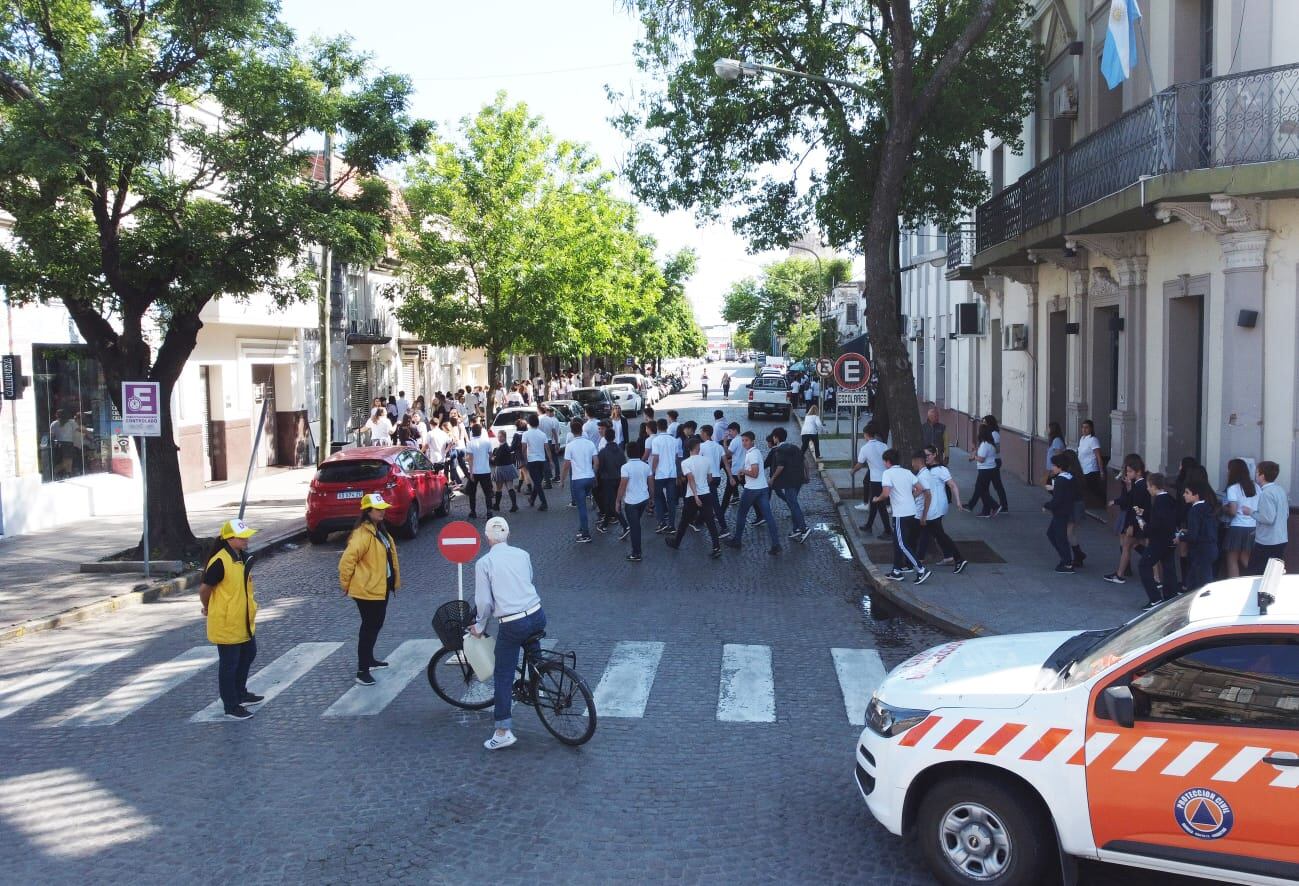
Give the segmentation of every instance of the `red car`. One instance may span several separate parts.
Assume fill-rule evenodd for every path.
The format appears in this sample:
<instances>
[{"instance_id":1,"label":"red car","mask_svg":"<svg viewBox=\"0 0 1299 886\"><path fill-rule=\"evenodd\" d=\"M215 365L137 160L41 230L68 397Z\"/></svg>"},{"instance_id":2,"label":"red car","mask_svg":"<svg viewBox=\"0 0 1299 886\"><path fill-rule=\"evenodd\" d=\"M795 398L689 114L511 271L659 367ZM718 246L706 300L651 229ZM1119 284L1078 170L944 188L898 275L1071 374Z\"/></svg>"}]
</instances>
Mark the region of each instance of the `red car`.
<instances>
[{"instance_id":1,"label":"red car","mask_svg":"<svg viewBox=\"0 0 1299 886\"><path fill-rule=\"evenodd\" d=\"M360 515L360 499L367 493L379 493L392 506L384 513L388 525L405 538L414 538L418 532L420 519L427 515L446 516L449 503L446 474L440 471L418 450L399 446L353 448L336 453L324 462L311 482L306 505L306 522L310 541L315 544L323 544L331 531L351 530Z\"/></svg>"}]
</instances>

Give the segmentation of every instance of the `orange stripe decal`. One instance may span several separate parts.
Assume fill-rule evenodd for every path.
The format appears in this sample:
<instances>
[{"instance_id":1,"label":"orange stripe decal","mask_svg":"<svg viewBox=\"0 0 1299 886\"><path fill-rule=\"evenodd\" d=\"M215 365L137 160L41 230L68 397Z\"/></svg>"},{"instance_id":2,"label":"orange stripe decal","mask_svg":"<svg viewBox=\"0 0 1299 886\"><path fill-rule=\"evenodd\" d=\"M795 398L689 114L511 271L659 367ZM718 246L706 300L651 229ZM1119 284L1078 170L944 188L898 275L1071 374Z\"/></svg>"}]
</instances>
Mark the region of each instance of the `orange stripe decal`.
<instances>
[{"instance_id":1,"label":"orange stripe decal","mask_svg":"<svg viewBox=\"0 0 1299 886\"><path fill-rule=\"evenodd\" d=\"M920 740L940 722L941 717L931 715L919 724L908 731L900 742L900 746L907 747L915 746Z\"/></svg>"},{"instance_id":2,"label":"orange stripe decal","mask_svg":"<svg viewBox=\"0 0 1299 886\"><path fill-rule=\"evenodd\" d=\"M994 755L1000 752L1006 745L1026 728L1026 724L1008 723L1003 725L986 741L974 752L977 754Z\"/></svg>"},{"instance_id":3,"label":"orange stripe decal","mask_svg":"<svg viewBox=\"0 0 1299 886\"><path fill-rule=\"evenodd\" d=\"M1079 748L1067 761L1067 765L1083 765L1085 758L1085 746Z\"/></svg>"},{"instance_id":4,"label":"orange stripe decal","mask_svg":"<svg viewBox=\"0 0 1299 886\"><path fill-rule=\"evenodd\" d=\"M983 721L971 719L963 719L942 738L935 746L935 750L949 751L953 750L972 732L981 725Z\"/></svg>"},{"instance_id":5,"label":"orange stripe decal","mask_svg":"<svg viewBox=\"0 0 1299 886\"><path fill-rule=\"evenodd\" d=\"M1031 748L1022 755L1021 759L1028 761L1041 761L1047 756L1070 734L1071 730L1063 728L1051 728L1046 731Z\"/></svg>"}]
</instances>

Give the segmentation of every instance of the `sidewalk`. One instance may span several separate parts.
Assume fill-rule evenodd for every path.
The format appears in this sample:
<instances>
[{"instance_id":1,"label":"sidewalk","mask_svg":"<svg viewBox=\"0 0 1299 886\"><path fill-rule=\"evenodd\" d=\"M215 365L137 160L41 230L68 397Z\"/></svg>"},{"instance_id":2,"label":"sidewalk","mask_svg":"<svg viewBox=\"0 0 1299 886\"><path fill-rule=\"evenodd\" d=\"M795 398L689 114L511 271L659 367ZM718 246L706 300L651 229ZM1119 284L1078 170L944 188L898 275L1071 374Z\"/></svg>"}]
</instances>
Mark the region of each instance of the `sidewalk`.
<instances>
[{"instance_id":1,"label":"sidewalk","mask_svg":"<svg viewBox=\"0 0 1299 886\"><path fill-rule=\"evenodd\" d=\"M861 501L861 471L853 488L849 467L857 445L852 439L822 439L822 472L835 500L851 546L880 594L903 609L946 630L971 635L1100 628L1118 625L1134 617L1146 600L1138 577L1129 578L1124 586L1102 582L1101 577L1117 568L1118 541L1103 522L1086 518L1079 530L1079 542L1087 555L1086 568L1073 575L1058 575L1053 571L1058 558L1045 536L1047 517L1041 510L1048 493L1007 476L1005 483L1011 511L988 520L954 509L944 519L944 526L970 563L962 575L951 574L950 567L936 566L934 575L923 585L887 580L883 576L891 567L891 544L859 530L866 514L852 507ZM952 448L949 466L966 501L973 490L975 469L963 450ZM933 567L941 554L931 547L927 558Z\"/></svg>"},{"instance_id":2,"label":"sidewalk","mask_svg":"<svg viewBox=\"0 0 1299 886\"><path fill-rule=\"evenodd\" d=\"M106 558L138 542L142 527L141 516L97 518L38 532L0 540L0 573L5 577L0 592L0 642L152 599L196 585L196 574L191 570L174 577L156 572L147 582L142 573L86 574L79 571L80 565ZM267 469L252 477L245 520L259 530L250 547L254 552L278 544L303 533L306 492L315 467ZM214 537L223 522L237 515L243 488L242 480L198 490L186 496L190 526L198 537Z\"/></svg>"}]
</instances>

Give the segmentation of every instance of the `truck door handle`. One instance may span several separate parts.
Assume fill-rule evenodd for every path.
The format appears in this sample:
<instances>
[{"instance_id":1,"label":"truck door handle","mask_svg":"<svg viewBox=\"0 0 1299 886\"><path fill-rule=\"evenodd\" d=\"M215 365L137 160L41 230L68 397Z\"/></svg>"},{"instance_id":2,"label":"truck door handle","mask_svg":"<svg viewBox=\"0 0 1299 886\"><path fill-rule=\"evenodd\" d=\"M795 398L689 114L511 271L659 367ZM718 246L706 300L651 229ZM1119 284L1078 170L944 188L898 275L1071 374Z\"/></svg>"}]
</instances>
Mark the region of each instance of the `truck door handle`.
<instances>
[{"instance_id":1,"label":"truck door handle","mask_svg":"<svg viewBox=\"0 0 1299 886\"><path fill-rule=\"evenodd\" d=\"M1263 762L1277 766L1294 767L1299 766L1299 756L1288 753L1277 755L1271 755L1263 758Z\"/></svg>"}]
</instances>

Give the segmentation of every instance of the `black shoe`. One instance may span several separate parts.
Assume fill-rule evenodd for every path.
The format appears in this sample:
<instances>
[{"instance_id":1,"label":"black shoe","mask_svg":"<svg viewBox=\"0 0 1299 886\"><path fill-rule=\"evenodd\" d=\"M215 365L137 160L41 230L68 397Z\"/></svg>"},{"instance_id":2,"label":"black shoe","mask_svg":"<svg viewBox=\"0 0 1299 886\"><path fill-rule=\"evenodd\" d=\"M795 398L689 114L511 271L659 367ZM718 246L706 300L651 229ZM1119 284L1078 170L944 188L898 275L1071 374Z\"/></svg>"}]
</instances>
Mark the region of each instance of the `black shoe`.
<instances>
[{"instance_id":1,"label":"black shoe","mask_svg":"<svg viewBox=\"0 0 1299 886\"><path fill-rule=\"evenodd\" d=\"M376 660L371 662L370 669L379 669L388 668L389 664L385 661L378 661Z\"/></svg>"},{"instance_id":2,"label":"black shoe","mask_svg":"<svg viewBox=\"0 0 1299 886\"><path fill-rule=\"evenodd\" d=\"M959 574L964 571L964 570L968 564L968 561L963 559L956 564L953 570L954 574Z\"/></svg>"},{"instance_id":3,"label":"black shoe","mask_svg":"<svg viewBox=\"0 0 1299 886\"><path fill-rule=\"evenodd\" d=\"M877 536L878 539L887 541L893 539L893 535L886 530L880 532Z\"/></svg>"},{"instance_id":4,"label":"black shoe","mask_svg":"<svg viewBox=\"0 0 1299 886\"><path fill-rule=\"evenodd\" d=\"M237 720L246 720L253 717L253 713L241 705L232 709L226 710L224 716L227 718Z\"/></svg>"},{"instance_id":5,"label":"black shoe","mask_svg":"<svg viewBox=\"0 0 1299 886\"><path fill-rule=\"evenodd\" d=\"M543 512L548 510L548 505L544 504L542 504L537 510Z\"/></svg>"},{"instance_id":6,"label":"black shoe","mask_svg":"<svg viewBox=\"0 0 1299 886\"><path fill-rule=\"evenodd\" d=\"M1139 612L1145 612L1150 610L1154 608L1159 604L1155 602L1149 602L1140 608Z\"/></svg>"},{"instance_id":7,"label":"black shoe","mask_svg":"<svg viewBox=\"0 0 1299 886\"><path fill-rule=\"evenodd\" d=\"M665 538L665 544L670 548L675 549L673 550L679 549L680 543L674 538Z\"/></svg>"},{"instance_id":8,"label":"black shoe","mask_svg":"<svg viewBox=\"0 0 1299 886\"><path fill-rule=\"evenodd\" d=\"M602 533L607 533L608 530L606 525L602 522L598 522L593 526L598 532Z\"/></svg>"},{"instance_id":9,"label":"black shoe","mask_svg":"<svg viewBox=\"0 0 1299 886\"><path fill-rule=\"evenodd\" d=\"M256 705L264 701L264 696L248 692L244 692L241 697L241 705L245 706Z\"/></svg>"},{"instance_id":10,"label":"black shoe","mask_svg":"<svg viewBox=\"0 0 1299 886\"><path fill-rule=\"evenodd\" d=\"M932 571L927 569L922 569L916 573L913 583L918 585L927 581L932 574Z\"/></svg>"},{"instance_id":11,"label":"black shoe","mask_svg":"<svg viewBox=\"0 0 1299 886\"><path fill-rule=\"evenodd\" d=\"M671 531L666 524L660 524L655 530L655 534L662 534Z\"/></svg>"},{"instance_id":12,"label":"black shoe","mask_svg":"<svg viewBox=\"0 0 1299 886\"><path fill-rule=\"evenodd\" d=\"M376 680L371 675L368 670L360 670L356 673L355 682L361 685L368 686L372 686L376 684Z\"/></svg>"},{"instance_id":13,"label":"black shoe","mask_svg":"<svg viewBox=\"0 0 1299 886\"><path fill-rule=\"evenodd\" d=\"M625 559L630 562L639 563L637 562L642 562L642 557L634 554L629 554Z\"/></svg>"},{"instance_id":14,"label":"black shoe","mask_svg":"<svg viewBox=\"0 0 1299 886\"><path fill-rule=\"evenodd\" d=\"M692 530L697 533L701 531L700 526L694 523L688 524Z\"/></svg>"},{"instance_id":15,"label":"black shoe","mask_svg":"<svg viewBox=\"0 0 1299 886\"><path fill-rule=\"evenodd\" d=\"M724 542L725 545L729 547L737 550L741 549L742 545L738 542L733 539L729 539Z\"/></svg>"},{"instance_id":16,"label":"black shoe","mask_svg":"<svg viewBox=\"0 0 1299 886\"><path fill-rule=\"evenodd\" d=\"M512 504L509 510L510 513L514 513L518 511L519 509L517 505L518 504Z\"/></svg>"},{"instance_id":17,"label":"black shoe","mask_svg":"<svg viewBox=\"0 0 1299 886\"><path fill-rule=\"evenodd\" d=\"M544 490L545 489L552 489L553 485L551 481L546 481L543 485Z\"/></svg>"},{"instance_id":18,"label":"black shoe","mask_svg":"<svg viewBox=\"0 0 1299 886\"><path fill-rule=\"evenodd\" d=\"M759 527L765 525L767 519L760 517L750 522L752 523L748 524L752 527Z\"/></svg>"},{"instance_id":19,"label":"black shoe","mask_svg":"<svg viewBox=\"0 0 1299 886\"><path fill-rule=\"evenodd\" d=\"M1054 571L1059 574L1076 574L1074 566L1070 564L1061 563L1056 566Z\"/></svg>"},{"instance_id":20,"label":"black shoe","mask_svg":"<svg viewBox=\"0 0 1299 886\"><path fill-rule=\"evenodd\" d=\"M720 546L718 546L711 549L710 553L710 557L715 559L721 557L722 554L722 550Z\"/></svg>"},{"instance_id":21,"label":"black shoe","mask_svg":"<svg viewBox=\"0 0 1299 886\"><path fill-rule=\"evenodd\" d=\"M631 533L630 527L622 529L621 534L620 533L618 540L622 541L627 539Z\"/></svg>"},{"instance_id":22,"label":"black shoe","mask_svg":"<svg viewBox=\"0 0 1299 886\"><path fill-rule=\"evenodd\" d=\"M592 535L579 533L575 538L576 543L590 543L592 540Z\"/></svg>"},{"instance_id":23,"label":"black shoe","mask_svg":"<svg viewBox=\"0 0 1299 886\"><path fill-rule=\"evenodd\" d=\"M782 549L779 545L774 545L768 550L769 555L776 556L781 553Z\"/></svg>"}]
</instances>

